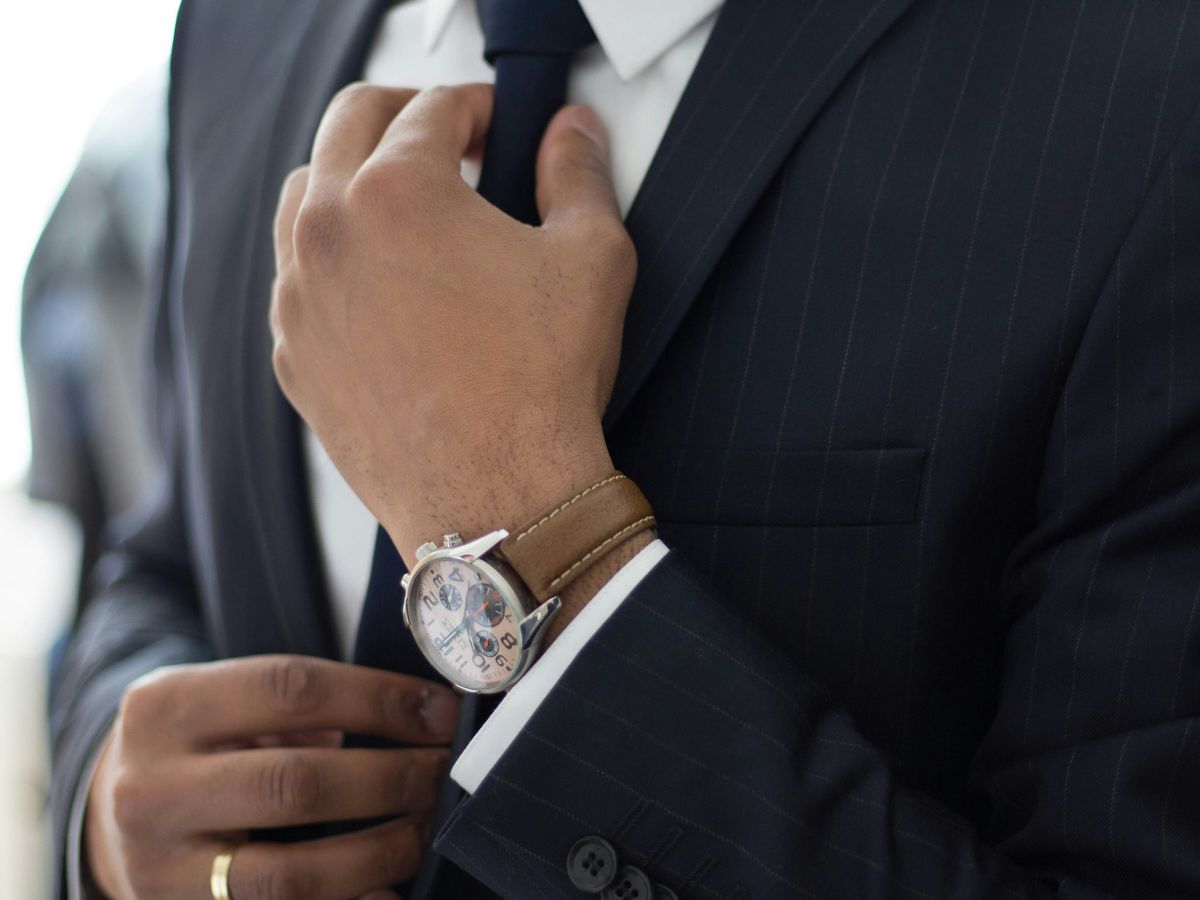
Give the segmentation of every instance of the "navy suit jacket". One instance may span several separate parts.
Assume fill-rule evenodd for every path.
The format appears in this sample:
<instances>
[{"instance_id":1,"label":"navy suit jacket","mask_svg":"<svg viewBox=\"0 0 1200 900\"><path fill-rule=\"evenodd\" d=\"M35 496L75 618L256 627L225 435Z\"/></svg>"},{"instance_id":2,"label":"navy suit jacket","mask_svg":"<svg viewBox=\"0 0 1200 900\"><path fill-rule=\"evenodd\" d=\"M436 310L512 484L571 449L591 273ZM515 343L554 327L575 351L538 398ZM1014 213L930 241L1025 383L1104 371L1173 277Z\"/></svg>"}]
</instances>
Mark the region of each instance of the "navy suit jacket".
<instances>
[{"instance_id":1,"label":"navy suit jacket","mask_svg":"<svg viewBox=\"0 0 1200 900\"><path fill-rule=\"evenodd\" d=\"M436 839L436 851L477 881L432 887L435 896L574 897L564 863L575 840L594 833L683 898L1198 897L1200 886L1200 9L1177 0L728 0L627 218L641 261L606 431L614 459L650 496L670 552L576 660L476 794L460 803ZM273 382L266 314L273 268L270 222L283 175L306 159L319 114L336 88L359 76L383 6L378 0L197 0L183 4L173 67L169 250L156 332L158 423L173 473L152 519L105 560L88 616L77 630L55 709L55 791L59 822L81 770L131 679L161 664L261 652L335 654L295 418Z\"/></svg>"}]
</instances>

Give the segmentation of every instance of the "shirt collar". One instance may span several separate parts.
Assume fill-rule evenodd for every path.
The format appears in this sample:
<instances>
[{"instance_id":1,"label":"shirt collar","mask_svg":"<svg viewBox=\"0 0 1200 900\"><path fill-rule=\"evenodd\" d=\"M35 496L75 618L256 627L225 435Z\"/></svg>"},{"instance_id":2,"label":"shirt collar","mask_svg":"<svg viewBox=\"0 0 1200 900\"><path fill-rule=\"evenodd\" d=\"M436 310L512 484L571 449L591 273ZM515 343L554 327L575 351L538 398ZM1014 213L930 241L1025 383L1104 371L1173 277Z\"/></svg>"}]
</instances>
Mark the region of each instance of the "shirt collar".
<instances>
[{"instance_id":1,"label":"shirt collar","mask_svg":"<svg viewBox=\"0 0 1200 900\"><path fill-rule=\"evenodd\" d=\"M723 0L579 0L606 56L622 80L630 81L669 50L697 25L720 7ZM427 52L435 48L456 5L471 0L426 0L423 42Z\"/></svg>"}]
</instances>

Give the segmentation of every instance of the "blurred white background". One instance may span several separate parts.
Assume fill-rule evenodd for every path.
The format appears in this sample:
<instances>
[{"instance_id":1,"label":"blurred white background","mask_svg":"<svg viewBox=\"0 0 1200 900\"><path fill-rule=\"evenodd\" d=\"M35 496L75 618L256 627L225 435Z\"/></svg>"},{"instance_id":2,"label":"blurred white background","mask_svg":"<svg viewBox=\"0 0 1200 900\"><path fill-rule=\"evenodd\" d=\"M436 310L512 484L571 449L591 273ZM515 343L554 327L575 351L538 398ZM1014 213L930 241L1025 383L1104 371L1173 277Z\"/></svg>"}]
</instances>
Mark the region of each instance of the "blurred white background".
<instances>
[{"instance_id":1,"label":"blurred white background","mask_svg":"<svg viewBox=\"0 0 1200 900\"><path fill-rule=\"evenodd\" d=\"M44 820L46 739L44 719L46 654L69 615L77 578L78 538L69 518L53 508L24 499L21 487L29 458L29 439L18 341L21 286L25 267L41 230L75 164L89 126L115 91L167 59L178 0L55 0L51 2L0 1L0 720L4 725L0 748L0 897L34 898L47 896L50 864Z\"/></svg>"}]
</instances>

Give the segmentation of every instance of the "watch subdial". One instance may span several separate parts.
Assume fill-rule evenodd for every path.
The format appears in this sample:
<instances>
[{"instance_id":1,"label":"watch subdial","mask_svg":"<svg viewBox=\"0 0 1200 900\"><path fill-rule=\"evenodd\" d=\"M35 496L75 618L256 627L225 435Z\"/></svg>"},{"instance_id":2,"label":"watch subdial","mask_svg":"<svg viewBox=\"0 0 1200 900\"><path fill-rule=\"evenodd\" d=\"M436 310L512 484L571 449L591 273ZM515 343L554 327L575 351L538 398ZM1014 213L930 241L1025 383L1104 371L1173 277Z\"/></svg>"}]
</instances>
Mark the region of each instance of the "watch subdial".
<instances>
[{"instance_id":1,"label":"watch subdial","mask_svg":"<svg viewBox=\"0 0 1200 900\"><path fill-rule=\"evenodd\" d=\"M492 586L483 582L478 582L469 588L466 599L466 613L468 617L481 626L497 627L504 618L505 612L505 602L499 592Z\"/></svg>"},{"instance_id":2,"label":"watch subdial","mask_svg":"<svg viewBox=\"0 0 1200 900\"><path fill-rule=\"evenodd\" d=\"M463 600L461 592L453 585L446 583L441 586L439 590L439 599L442 605L447 609L451 611L456 611L461 607Z\"/></svg>"},{"instance_id":3,"label":"watch subdial","mask_svg":"<svg viewBox=\"0 0 1200 900\"><path fill-rule=\"evenodd\" d=\"M486 657L491 658L495 657L499 651L500 647L499 642L493 633L485 629L476 632L473 636L473 641L476 651Z\"/></svg>"}]
</instances>

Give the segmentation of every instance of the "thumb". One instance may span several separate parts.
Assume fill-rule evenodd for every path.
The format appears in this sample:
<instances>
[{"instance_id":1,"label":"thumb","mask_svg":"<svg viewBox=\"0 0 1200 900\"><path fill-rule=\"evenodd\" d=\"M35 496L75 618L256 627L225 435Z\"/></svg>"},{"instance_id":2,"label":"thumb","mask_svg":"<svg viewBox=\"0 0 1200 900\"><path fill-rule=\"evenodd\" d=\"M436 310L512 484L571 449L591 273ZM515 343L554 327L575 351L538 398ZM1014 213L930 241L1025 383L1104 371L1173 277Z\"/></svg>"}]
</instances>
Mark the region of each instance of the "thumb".
<instances>
[{"instance_id":1,"label":"thumb","mask_svg":"<svg viewBox=\"0 0 1200 900\"><path fill-rule=\"evenodd\" d=\"M613 187L606 130L596 114L588 106L570 105L560 109L548 125L539 149L536 168L537 181L536 198L539 213L544 224L551 227L581 218L605 217L620 221L620 213Z\"/></svg>"}]
</instances>

